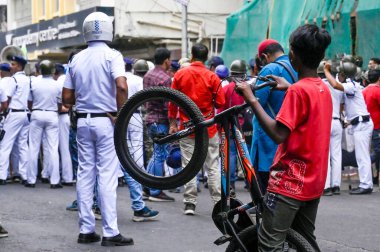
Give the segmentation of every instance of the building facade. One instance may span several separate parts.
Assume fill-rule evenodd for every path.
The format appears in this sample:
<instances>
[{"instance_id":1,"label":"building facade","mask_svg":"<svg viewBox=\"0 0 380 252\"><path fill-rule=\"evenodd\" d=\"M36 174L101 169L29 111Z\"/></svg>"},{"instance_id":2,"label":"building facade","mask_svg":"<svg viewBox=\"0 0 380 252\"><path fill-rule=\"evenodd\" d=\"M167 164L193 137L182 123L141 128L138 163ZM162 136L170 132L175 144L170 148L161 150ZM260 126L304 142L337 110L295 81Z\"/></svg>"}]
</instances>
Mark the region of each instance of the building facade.
<instances>
[{"instance_id":1,"label":"building facade","mask_svg":"<svg viewBox=\"0 0 380 252\"><path fill-rule=\"evenodd\" d=\"M179 59L181 55L182 20L181 15L182 5L175 0L36 0L8 0L6 12L6 27L0 35L0 48L10 45L26 48L28 58L34 60L45 58L51 58L62 62L74 48L80 48L86 46L82 34L82 24L85 17L93 11L102 11L114 17L114 39L111 46L121 51L124 55L135 58L151 59L155 49L159 46L163 46L171 50L173 59ZM190 0L188 4L187 31L190 48L192 43L201 42L207 45L211 50L211 55L217 55L221 50L225 32L226 17L232 12L240 8L244 4L243 0L220 1L216 0Z\"/></svg>"}]
</instances>

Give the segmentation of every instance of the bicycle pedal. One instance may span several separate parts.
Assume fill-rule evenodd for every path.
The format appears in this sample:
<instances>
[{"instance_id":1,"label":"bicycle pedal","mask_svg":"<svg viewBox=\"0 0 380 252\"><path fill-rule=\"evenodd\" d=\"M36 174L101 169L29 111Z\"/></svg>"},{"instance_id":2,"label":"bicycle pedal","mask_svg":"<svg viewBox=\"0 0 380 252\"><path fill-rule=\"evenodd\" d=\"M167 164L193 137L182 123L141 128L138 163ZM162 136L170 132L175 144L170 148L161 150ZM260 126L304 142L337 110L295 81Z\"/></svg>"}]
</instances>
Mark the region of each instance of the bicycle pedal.
<instances>
[{"instance_id":1,"label":"bicycle pedal","mask_svg":"<svg viewBox=\"0 0 380 252\"><path fill-rule=\"evenodd\" d=\"M214 242L215 245L219 245L218 246L223 244L232 240L232 236L231 236L227 234L225 235L224 235L220 237L216 240Z\"/></svg>"}]
</instances>

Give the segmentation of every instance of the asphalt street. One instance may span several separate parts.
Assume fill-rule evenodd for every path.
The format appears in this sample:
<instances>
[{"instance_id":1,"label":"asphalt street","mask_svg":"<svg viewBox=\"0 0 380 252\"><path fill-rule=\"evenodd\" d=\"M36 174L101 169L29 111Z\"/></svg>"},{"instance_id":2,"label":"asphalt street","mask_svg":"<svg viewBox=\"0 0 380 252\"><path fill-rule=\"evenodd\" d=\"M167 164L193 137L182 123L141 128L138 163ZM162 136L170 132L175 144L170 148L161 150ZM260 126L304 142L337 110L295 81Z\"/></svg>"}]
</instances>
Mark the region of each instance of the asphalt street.
<instances>
[{"instance_id":1,"label":"asphalt street","mask_svg":"<svg viewBox=\"0 0 380 252\"><path fill-rule=\"evenodd\" d=\"M109 248L101 247L99 243L88 245L76 244L78 233L78 217L77 212L66 211L65 207L75 198L75 187L69 187L53 190L44 184L37 184L36 188L26 188L18 184L9 184L0 188L0 221L10 233L8 238L0 238L0 252L12 251L19 252L27 251L38 252L65 251L69 252L84 251L104 252L109 251L165 251L169 252L186 251L224 251L227 245L217 246L212 242L221 235L214 225L211 218L211 200L207 190L203 189L198 198L198 203L195 216L184 216L183 211L182 194L169 194L177 199L174 203L159 203L147 202L148 206L160 211L158 221L139 223L132 222L132 211L130 207L129 191L127 187L118 187L118 217L119 229L123 235L134 237L135 246ZM342 194L338 196L323 197L320 204L316 226L316 234L322 251L340 251L345 252L380 251L380 194L378 186L371 195L352 196L348 194L348 185L346 181L342 188ZM249 201L249 196L243 187L243 182L238 182L237 187L237 196L244 202ZM101 223L97 221L97 232L101 234Z\"/></svg>"}]
</instances>

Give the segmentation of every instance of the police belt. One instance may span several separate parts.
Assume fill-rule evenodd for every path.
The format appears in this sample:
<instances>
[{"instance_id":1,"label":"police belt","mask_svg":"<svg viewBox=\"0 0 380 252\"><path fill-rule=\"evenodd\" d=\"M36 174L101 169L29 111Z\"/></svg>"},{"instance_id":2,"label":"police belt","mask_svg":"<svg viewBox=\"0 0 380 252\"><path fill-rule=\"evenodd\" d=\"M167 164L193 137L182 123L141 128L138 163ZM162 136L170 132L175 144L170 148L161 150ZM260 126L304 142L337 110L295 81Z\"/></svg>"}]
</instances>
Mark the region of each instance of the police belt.
<instances>
[{"instance_id":1,"label":"police belt","mask_svg":"<svg viewBox=\"0 0 380 252\"><path fill-rule=\"evenodd\" d=\"M27 112L30 110L26 109L11 109L8 111L13 112Z\"/></svg>"},{"instance_id":2,"label":"police belt","mask_svg":"<svg viewBox=\"0 0 380 252\"><path fill-rule=\"evenodd\" d=\"M109 114L113 116L115 116L118 114L115 112L108 112L110 113L77 113L77 118L87 118L88 115L90 115L90 118L103 117L108 117L108 115L106 114Z\"/></svg>"},{"instance_id":3,"label":"police belt","mask_svg":"<svg viewBox=\"0 0 380 252\"><path fill-rule=\"evenodd\" d=\"M68 114L68 112L60 112L58 113L59 115Z\"/></svg>"},{"instance_id":4,"label":"police belt","mask_svg":"<svg viewBox=\"0 0 380 252\"><path fill-rule=\"evenodd\" d=\"M368 115L364 115L366 116L360 116L356 117L350 121L350 124L354 126L358 124L360 123L358 122L368 122L370 120L370 116ZM362 120L359 119L361 118Z\"/></svg>"},{"instance_id":5,"label":"police belt","mask_svg":"<svg viewBox=\"0 0 380 252\"><path fill-rule=\"evenodd\" d=\"M334 120L340 120L340 118L338 117L333 117Z\"/></svg>"},{"instance_id":6,"label":"police belt","mask_svg":"<svg viewBox=\"0 0 380 252\"><path fill-rule=\"evenodd\" d=\"M138 109L133 112L134 113L141 113L141 111L142 110Z\"/></svg>"}]
</instances>

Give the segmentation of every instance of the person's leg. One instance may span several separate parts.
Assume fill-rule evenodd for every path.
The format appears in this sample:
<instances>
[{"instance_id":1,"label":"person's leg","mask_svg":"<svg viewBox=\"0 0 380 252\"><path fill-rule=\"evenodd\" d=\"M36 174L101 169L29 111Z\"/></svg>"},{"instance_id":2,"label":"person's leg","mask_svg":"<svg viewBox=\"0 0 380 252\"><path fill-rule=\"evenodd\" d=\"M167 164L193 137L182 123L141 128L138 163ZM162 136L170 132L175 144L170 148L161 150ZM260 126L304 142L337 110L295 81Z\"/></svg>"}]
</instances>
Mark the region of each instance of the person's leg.
<instances>
[{"instance_id":1,"label":"person's leg","mask_svg":"<svg viewBox=\"0 0 380 252\"><path fill-rule=\"evenodd\" d=\"M149 173L154 175L157 176L163 176L164 174L164 163L166 159L167 155L166 145L162 145L154 144L154 151L151 159L148 165L147 169ZM156 124L156 123L149 126L149 132L151 137L161 134L167 134L168 132L168 125L164 124ZM150 195L152 196L156 196L160 194L162 190L158 189L155 189L151 188L150 191Z\"/></svg>"},{"instance_id":2,"label":"person's leg","mask_svg":"<svg viewBox=\"0 0 380 252\"><path fill-rule=\"evenodd\" d=\"M73 177L76 181L77 176L78 164L78 149L76 137L77 133L77 129L70 128L70 132L69 137L70 141L69 146L70 144L70 150L71 160L73 168Z\"/></svg>"},{"instance_id":3,"label":"person's leg","mask_svg":"<svg viewBox=\"0 0 380 252\"><path fill-rule=\"evenodd\" d=\"M66 183L71 183L73 180L73 169L70 155L69 142L70 122L69 115L67 114L61 114L63 115L59 115L59 124L58 122L59 128L59 151L61 159L62 175L62 181Z\"/></svg>"},{"instance_id":4,"label":"person's leg","mask_svg":"<svg viewBox=\"0 0 380 252\"><path fill-rule=\"evenodd\" d=\"M142 188L141 184L136 181L128 174L124 168L120 166L124 175L124 178L129 188L130 194L130 198L132 202L131 207L133 211L138 211L144 208L145 206L145 204L142 198Z\"/></svg>"},{"instance_id":5,"label":"person's leg","mask_svg":"<svg viewBox=\"0 0 380 252\"><path fill-rule=\"evenodd\" d=\"M282 251L283 244L286 238L286 234L292 225L294 219L298 211L302 204L302 202L294 199L277 194L267 192L264 198L264 204L262 216L262 222L259 228L258 233L258 247L260 252L278 252Z\"/></svg>"},{"instance_id":6,"label":"person's leg","mask_svg":"<svg viewBox=\"0 0 380 252\"><path fill-rule=\"evenodd\" d=\"M187 137L180 140L180 146L182 158L181 160L182 166L183 167L187 166L191 158L193 150L195 144L195 140L192 138ZM196 205L197 201L196 202L197 194L196 176L184 185L184 198L183 202L186 204L191 204Z\"/></svg>"},{"instance_id":7,"label":"person's leg","mask_svg":"<svg viewBox=\"0 0 380 252\"><path fill-rule=\"evenodd\" d=\"M316 240L316 236L314 234L315 228L315 224L320 198L313 200L305 202L302 205L296 215L293 222L292 227L292 228L304 237L314 249L316 251L320 251L319 247Z\"/></svg>"},{"instance_id":8,"label":"person's leg","mask_svg":"<svg viewBox=\"0 0 380 252\"><path fill-rule=\"evenodd\" d=\"M229 156L230 174L230 183L233 189L235 188L236 175L237 159L237 149L236 144L234 141L234 139L230 139L229 142Z\"/></svg>"},{"instance_id":9,"label":"person's leg","mask_svg":"<svg viewBox=\"0 0 380 252\"><path fill-rule=\"evenodd\" d=\"M27 177L27 171L29 168L29 147L28 143L29 129L30 122L27 116L25 116L23 121L23 125L18 135L17 140L18 147L19 153L19 165L18 170L19 168L19 173L24 181Z\"/></svg>"},{"instance_id":10,"label":"person's leg","mask_svg":"<svg viewBox=\"0 0 380 252\"><path fill-rule=\"evenodd\" d=\"M333 120L332 129L332 136L330 139L330 152L331 158L330 156L331 164L331 180L332 186L334 190L341 185L342 159L342 145L341 147L342 139L342 130L343 132L342 126L339 120Z\"/></svg>"},{"instance_id":11,"label":"person's leg","mask_svg":"<svg viewBox=\"0 0 380 252\"><path fill-rule=\"evenodd\" d=\"M100 206L102 216L103 232L103 237L113 237L119 234L117 222L116 200L117 196L116 191L118 183L118 178L119 164L114 146L113 131L113 126L111 120L108 118L90 118L91 130L96 140L95 148L96 160L96 167L98 175L98 199Z\"/></svg>"},{"instance_id":12,"label":"person's leg","mask_svg":"<svg viewBox=\"0 0 380 252\"><path fill-rule=\"evenodd\" d=\"M210 194L213 202L215 204L220 200L221 196L221 173L219 163L219 138L218 134L215 134L215 136L209 139L209 142L208 151L205 163L208 168L207 173L208 171L208 182ZM236 161L235 159L235 163L236 165Z\"/></svg>"},{"instance_id":13,"label":"person's leg","mask_svg":"<svg viewBox=\"0 0 380 252\"><path fill-rule=\"evenodd\" d=\"M365 189L372 188L373 186L372 176L372 172L369 147L370 149L370 141L372 136L373 126L372 120L364 123L360 123L354 127L355 154L356 160L358 164L358 169L360 182L359 187Z\"/></svg>"},{"instance_id":14,"label":"person's leg","mask_svg":"<svg viewBox=\"0 0 380 252\"><path fill-rule=\"evenodd\" d=\"M38 158L40 150L42 136L43 130L42 126L39 120L36 115L32 113L30 126L29 143L29 165L27 173L27 180L28 184L35 184L36 182L37 175L38 169Z\"/></svg>"},{"instance_id":15,"label":"person's leg","mask_svg":"<svg viewBox=\"0 0 380 252\"><path fill-rule=\"evenodd\" d=\"M10 153L17 138L19 133L24 125L24 116L26 119L26 114L22 113L14 112L10 112L5 120L3 128L5 132L4 136L0 143L0 153L1 151L0 160L0 180L6 180L8 175L9 163ZM26 180L26 176L21 179Z\"/></svg>"},{"instance_id":16,"label":"person's leg","mask_svg":"<svg viewBox=\"0 0 380 252\"><path fill-rule=\"evenodd\" d=\"M76 187L77 191L77 200L79 217L80 233L87 234L95 232L95 217L92 211L94 192L93 192L95 184L96 178L96 170L95 163L96 161L95 146L93 138L91 135L89 126L87 124L87 119L78 119L78 132L77 136L78 150L78 156L79 164L77 178L77 183Z\"/></svg>"},{"instance_id":17,"label":"person's leg","mask_svg":"<svg viewBox=\"0 0 380 252\"><path fill-rule=\"evenodd\" d=\"M45 140L43 145L47 147L43 157L46 159L48 165L48 169L50 172L50 182L52 185L56 185L60 183L59 162L58 148L59 144L59 136L58 115L53 112L44 112L46 117L45 119L47 123L45 130Z\"/></svg>"}]
</instances>

